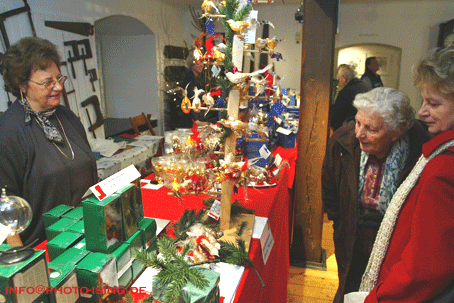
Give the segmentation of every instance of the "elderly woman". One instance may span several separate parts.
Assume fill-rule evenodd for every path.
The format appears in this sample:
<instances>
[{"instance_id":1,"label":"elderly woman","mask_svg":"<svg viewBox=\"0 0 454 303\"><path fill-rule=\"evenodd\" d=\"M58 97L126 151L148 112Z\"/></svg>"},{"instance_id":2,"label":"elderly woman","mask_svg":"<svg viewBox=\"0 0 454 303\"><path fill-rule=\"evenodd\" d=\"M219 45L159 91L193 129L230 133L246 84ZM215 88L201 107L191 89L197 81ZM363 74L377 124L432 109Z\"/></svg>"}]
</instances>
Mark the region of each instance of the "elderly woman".
<instances>
[{"instance_id":1,"label":"elderly woman","mask_svg":"<svg viewBox=\"0 0 454 303\"><path fill-rule=\"evenodd\" d=\"M430 139L430 134L426 132L419 121L414 121L414 114L408 98L402 92L389 88L380 87L363 94L358 94L353 103L357 110L356 119L346 120L341 128L336 131L329 140L322 170L322 194L324 207L329 219L333 220L335 252L338 267L339 285L334 302L342 302L345 293L358 290L380 223L395 191L411 170L421 153L423 144Z\"/></svg>"},{"instance_id":2,"label":"elderly woman","mask_svg":"<svg viewBox=\"0 0 454 303\"><path fill-rule=\"evenodd\" d=\"M419 63L416 71L415 85L420 88L423 101L422 106L418 113L428 125L428 130L436 136L423 146L423 153L412 171L396 192L381 225L361 286L360 291L370 292L364 302L453 302L454 262L454 172L454 47L435 51Z\"/></svg>"},{"instance_id":3,"label":"elderly woman","mask_svg":"<svg viewBox=\"0 0 454 303\"><path fill-rule=\"evenodd\" d=\"M28 244L37 239L41 241L46 240L42 214L60 204L75 206L81 205L81 197L97 180L96 162L87 140L85 130L78 117L67 107L60 105L63 88L66 78L59 70L60 58L55 46L46 40L34 37L28 37L20 40L6 51L3 58L1 70L5 85L5 90L18 98L0 117L0 186L6 188L8 194L19 196L28 201L33 211L33 220L26 230L8 241L15 244Z\"/></svg>"}]
</instances>

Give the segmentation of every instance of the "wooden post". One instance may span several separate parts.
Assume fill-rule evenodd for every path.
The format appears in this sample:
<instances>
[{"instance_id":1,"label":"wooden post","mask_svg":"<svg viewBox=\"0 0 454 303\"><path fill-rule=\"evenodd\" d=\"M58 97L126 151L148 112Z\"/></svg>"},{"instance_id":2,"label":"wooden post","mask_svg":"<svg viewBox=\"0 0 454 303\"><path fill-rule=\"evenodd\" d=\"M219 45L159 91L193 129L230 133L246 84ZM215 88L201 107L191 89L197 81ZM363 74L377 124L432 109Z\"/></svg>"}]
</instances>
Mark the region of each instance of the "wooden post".
<instances>
[{"instance_id":1,"label":"wooden post","mask_svg":"<svg viewBox=\"0 0 454 303\"><path fill-rule=\"evenodd\" d=\"M230 219L233 190L234 181L227 180L222 183L221 199L220 222L220 228L222 231L230 229ZM233 65L239 69L242 68L244 41L239 40L236 34L234 36L232 50L232 59ZM231 89L228 99L228 116L238 119L240 92L236 89ZM233 132L226 140L224 146L226 156L230 153L235 154L236 142L236 134Z\"/></svg>"},{"instance_id":2,"label":"wooden post","mask_svg":"<svg viewBox=\"0 0 454 303\"><path fill-rule=\"evenodd\" d=\"M321 245L323 221L323 210L321 192L321 170L327 142L329 126L328 122L331 99L331 92L333 69L334 40L337 23L338 0L305 0L303 5L303 32L300 110L298 138L298 156L296 166L294 209L293 243L291 249L291 265L317 268L326 267L325 258Z\"/></svg>"}]
</instances>

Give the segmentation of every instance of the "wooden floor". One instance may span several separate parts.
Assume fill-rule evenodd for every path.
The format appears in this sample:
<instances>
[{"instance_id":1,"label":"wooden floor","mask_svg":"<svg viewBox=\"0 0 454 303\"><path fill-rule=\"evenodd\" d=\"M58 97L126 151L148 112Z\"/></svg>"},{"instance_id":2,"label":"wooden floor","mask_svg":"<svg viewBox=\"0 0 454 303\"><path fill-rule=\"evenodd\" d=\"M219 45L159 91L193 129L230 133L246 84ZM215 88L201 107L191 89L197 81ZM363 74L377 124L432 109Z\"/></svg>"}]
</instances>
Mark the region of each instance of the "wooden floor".
<instances>
[{"instance_id":1,"label":"wooden floor","mask_svg":"<svg viewBox=\"0 0 454 303\"><path fill-rule=\"evenodd\" d=\"M328 221L325 214L322 237L322 248L326 250L327 266L327 271L318 270L295 267L290 267L288 287L288 303L325 303L332 302L336 292L338 285L337 266L334 254L334 247L332 235L333 234L332 225L332 221Z\"/></svg>"}]
</instances>

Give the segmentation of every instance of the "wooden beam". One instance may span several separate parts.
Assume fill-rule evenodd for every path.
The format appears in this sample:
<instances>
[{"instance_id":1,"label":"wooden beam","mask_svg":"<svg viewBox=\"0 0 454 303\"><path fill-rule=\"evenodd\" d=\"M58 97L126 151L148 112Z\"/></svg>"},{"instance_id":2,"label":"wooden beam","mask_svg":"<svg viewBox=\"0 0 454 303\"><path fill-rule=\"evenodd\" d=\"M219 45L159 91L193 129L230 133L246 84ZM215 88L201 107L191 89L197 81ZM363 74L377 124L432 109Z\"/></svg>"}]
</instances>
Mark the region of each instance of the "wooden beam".
<instances>
[{"instance_id":1,"label":"wooden beam","mask_svg":"<svg viewBox=\"0 0 454 303\"><path fill-rule=\"evenodd\" d=\"M298 156L296 166L294 209L293 239L291 249L291 265L317 268L325 263L323 251L321 246L323 219L323 211L321 193L321 170L327 142L329 125L329 111L331 100L335 30L337 25L338 0L305 0L303 5L303 29L300 110L298 138Z\"/></svg>"}]
</instances>

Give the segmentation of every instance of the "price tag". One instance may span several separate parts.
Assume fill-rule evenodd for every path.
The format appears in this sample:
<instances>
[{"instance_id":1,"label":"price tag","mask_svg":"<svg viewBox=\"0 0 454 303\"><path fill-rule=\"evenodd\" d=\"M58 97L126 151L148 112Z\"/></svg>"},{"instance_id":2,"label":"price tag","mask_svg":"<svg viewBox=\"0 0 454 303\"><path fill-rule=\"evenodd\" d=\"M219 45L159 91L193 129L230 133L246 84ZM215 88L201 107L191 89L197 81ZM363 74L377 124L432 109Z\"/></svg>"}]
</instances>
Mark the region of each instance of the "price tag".
<instances>
[{"instance_id":1,"label":"price tag","mask_svg":"<svg viewBox=\"0 0 454 303\"><path fill-rule=\"evenodd\" d=\"M276 166L279 166L280 165L282 161L282 156L281 158L280 154L276 154L275 157L275 158L274 162Z\"/></svg>"},{"instance_id":2,"label":"price tag","mask_svg":"<svg viewBox=\"0 0 454 303\"><path fill-rule=\"evenodd\" d=\"M264 228L260 241L262 250L262 255L265 266L267 261L267 260L274 244L274 238L273 238L269 224L269 221L267 221Z\"/></svg>"},{"instance_id":3,"label":"price tag","mask_svg":"<svg viewBox=\"0 0 454 303\"><path fill-rule=\"evenodd\" d=\"M117 191L141 176L137 169L136 169L134 165L131 165L93 186L89 188L95 196L101 201L101 200Z\"/></svg>"},{"instance_id":4,"label":"price tag","mask_svg":"<svg viewBox=\"0 0 454 303\"><path fill-rule=\"evenodd\" d=\"M267 145L262 145L262 146L259 151L260 154L263 159L267 159L271 154L271 153L266 146Z\"/></svg>"},{"instance_id":5,"label":"price tag","mask_svg":"<svg viewBox=\"0 0 454 303\"><path fill-rule=\"evenodd\" d=\"M276 129L276 133L277 132L281 133L285 135L289 135L293 132L291 130L283 128L284 127L278 127L280 128Z\"/></svg>"},{"instance_id":6,"label":"price tag","mask_svg":"<svg viewBox=\"0 0 454 303\"><path fill-rule=\"evenodd\" d=\"M221 204L219 200L215 200L212 205L208 214L211 217L216 220L219 220L220 214Z\"/></svg>"}]
</instances>

